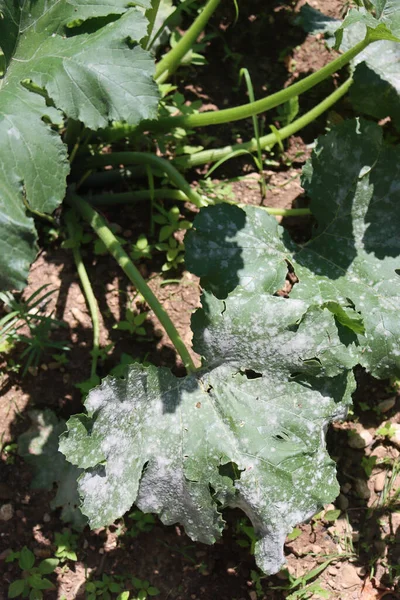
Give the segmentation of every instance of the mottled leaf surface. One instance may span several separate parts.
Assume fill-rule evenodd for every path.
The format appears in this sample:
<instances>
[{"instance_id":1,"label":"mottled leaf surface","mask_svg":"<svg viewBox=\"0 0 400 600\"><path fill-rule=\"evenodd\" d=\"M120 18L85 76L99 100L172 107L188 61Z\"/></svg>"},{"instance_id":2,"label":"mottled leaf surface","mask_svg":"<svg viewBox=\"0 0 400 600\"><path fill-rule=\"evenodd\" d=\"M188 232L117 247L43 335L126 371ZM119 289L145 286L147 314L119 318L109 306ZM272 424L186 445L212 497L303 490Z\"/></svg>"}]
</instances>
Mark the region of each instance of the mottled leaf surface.
<instances>
[{"instance_id":1,"label":"mottled leaf surface","mask_svg":"<svg viewBox=\"0 0 400 600\"><path fill-rule=\"evenodd\" d=\"M329 380L284 382L266 377L251 379L226 365L203 374L178 379L166 369L136 365L128 366L123 379L107 378L101 386L91 391L85 404L89 415L73 417L68 423L68 432L61 440L61 450L71 462L86 469L78 484L83 500L82 510L89 518L92 528L112 522L130 508L134 501L142 511L158 513L165 524L181 522L192 539L211 544L221 533L223 522L217 502L239 507L251 518L257 534L256 557L259 566L267 573L278 572L283 562L283 545L286 535L296 523L310 517L323 504L338 494L334 465L325 450L324 433L328 422L345 414L354 385L352 375L343 375ZM233 463L236 477L228 477L221 468L229 463Z\"/></svg>"},{"instance_id":2,"label":"mottled leaf surface","mask_svg":"<svg viewBox=\"0 0 400 600\"><path fill-rule=\"evenodd\" d=\"M110 121L115 120L136 124L143 118L155 117L158 100L157 87L152 78L154 67L152 58L137 45L132 46L128 41L138 42L146 33L147 22L142 12L132 6L148 7L148 1L140 2L93 0L76 0L64 1L32 0L26 1L0 0L0 44L6 59L5 75L0 81L0 167L2 174L2 184L0 190L0 289L20 288L24 286L29 266L35 255L36 232L28 209L41 213L52 213L63 200L69 168L66 149L59 136L43 119L59 124L62 119L61 109L69 117L82 121L89 128L105 127ZM48 107L43 96L29 91L23 84L29 81L44 89L57 108ZM89 20L94 23L91 33L80 33L69 26ZM95 18L112 16L116 19L102 27Z\"/></svg>"},{"instance_id":3,"label":"mottled leaf surface","mask_svg":"<svg viewBox=\"0 0 400 600\"><path fill-rule=\"evenodd\" d=\"M300 349L301 320L308 310L317 305L334 315L336 325L325 315L324 337L318 326L308 328L308 340L298 358L303 361L315 356L323 365L328 356L329 369L351 366L351 361L359 362L376 376L383 377L400 370L400 328L397 312L400 296L400 280L397 273L400 268L400 239L398 235L400 224L400 150L383 146L380 126L354 119L344 123L319 140L311 160L304 169L303 184L312 200L311 208L318 222L313 239L302 247L294 248L277 226L265 227L265 220L273 220L261 208L249 207L242 211L240 232L235 233L236 254L225 253L226 242L222 239L219 249L211 247L202 227L198 235L196 219L187 251L202 257L202 270L193 269L207 287L208 280L207 265L216 281L229 267L229 261L239 287L228 295L222 304L205 297L203 310L194 317L196 349L213 363L227 351L229 357L253 356L254 369L264 351L258 352L268 335L265 331L270 327L271 337L284 332L282 352L289 337L291 348ZM269 270L285 261L291 263L300 282L296 283L287 299L263 297L265 280ZM230 212L238 222L238 207L225 206L203 209L215 229L223 225L223 218L231 222ZM250 300L245 292L248 280L253 282L252 292L260 294L258 300ZM264 262L266 275L252 277L254 266ZM241 339L253 340L252 351L245 343L241 351ZM336 345L339 338L347 344L346 352ZM293 332L293 317L297 313L299 328ZM282 281L277 280L277 286L269 289L270 295L278 291ZM291 304L302 300L306 305ZM247 315L241 324L240 314ZM281 356L276 363L285 364ZM242 240L247 249L241 251ZM295 353L290 353L290 360L294 360ZM192 269L197 263L191 259Z\"/></svg>"}]
</instances>

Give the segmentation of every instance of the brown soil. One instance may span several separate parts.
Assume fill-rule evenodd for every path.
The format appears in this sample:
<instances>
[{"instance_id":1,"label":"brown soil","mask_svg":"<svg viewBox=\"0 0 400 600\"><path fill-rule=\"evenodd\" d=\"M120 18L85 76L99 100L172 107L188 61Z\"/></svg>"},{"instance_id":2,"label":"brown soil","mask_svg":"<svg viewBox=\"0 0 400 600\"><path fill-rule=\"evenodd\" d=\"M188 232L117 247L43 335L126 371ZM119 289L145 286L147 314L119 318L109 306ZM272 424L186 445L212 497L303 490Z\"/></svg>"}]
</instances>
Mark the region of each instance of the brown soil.
<instances>
[{"instance_id":1,"label":"brown soil","mask_svg":"<svg viewBox=\"0 0 400 600\"><path fill-rule=\"evenodd\" d=\"M72 599L85 596L85 581L89 576L99 580L103 574L124 577L125 589L133 589L128 576L146 579L160 590L159 600L263 600L279 600L288 596L292 579L304 576L304 585L317 579L326 596L317 589L291 598L327 598L346 600L396 599L393 583L400 572L400 515L389 502L400 483L391 465L399 463L399 449L376 431L383 422L400 422L399 400L394 391L360 373L360 386L352 420L332 426L329 437L330 452L338 464L342 495L308 524L300 525L298 538L286 543L287 569L276 576L267 578L257 571L247 537L237 526L244 516L234 511L226 511L227 527L222 539L212 548L189 540L180 526L166 527L157 522L151 530L132 538L132 520L127 516L111 527L95 531L84 530L78 537L78 559L59 566L51 577L56 589L45 593L45 598ZM64 530L59 513L49 508L54 493L30 490L32 471L10 447L30 425L29 410L51 407L62 419L82 410L81 395L75 385L90 377L91 322L70 253L57 242L39 255L31 271L25 298L46 282L55 290L46 309L67 325L53 332L53 337L69 342L68 363L60 366L49 353L44 355L38 369L22 378L10 370L11 359L18 360L19 348L4 356L1 372L0 437L2 451L0 465L0 600L7 597L8 585L21 575L17 565L5 561L8 552L27 546L40 558L55 556L55 533ZM204 101L207 107L233 105L246 101L245 91L234 86L239 66L249 66L257 95L279 88L325 64L331 57L322 40L305 36L292 24L292 3L273 0L265 10L263 2L249 2L241 8L242 29L226 28L233 18L229 5L214 16L213 30L226 33L225 41L232 55L223 69L211 56L226 57L221 35L214 39L209 49L210 64L188 86L194 97L212 89ZM84 256L101 310L101 344L115 344L99 368L104 377L124 353L182 372L180 360L151 312L147 324L144 342L112 328L124 315L127 297L134 298L134 291L111 259L89 255ZM301 167L310 154L310 142L325 128L325 116L290 141L284 155L274 155L277 165L264 172L267 188L267 198L261 198L259 177L250 159L231 161L215 173L221 178L244 175L231 186L238 202L278 207L305 206L307 202L300 184ZM142 264L140 268L188 345L191 340L190 315L199 304L198 279L186 272L172 274L180 281L165 284L157 264ZM126 209L105 215L120 226L120 235L133 242L143 225L134 211ZM348 430L362 428L371 436L365 448L350 449ZM339 17L345 3L340 0L308 1L328 14ZM210 128L214 146L230 143L237 128ZM283 220L298 240L308 236L309 221L292 219ZM306 109L332 90L333 80L304 98L302 107ZM242 139L253 137L251 123L237 124ZM395 397L389 412L376 412L377 403ZM377 460L368 477L363 466L373 455ZM331 521L325 511L340 508L340 517ZM320 565L322 570L309 582L306 575ZM382 490L382 480L392 485L386 496ZM195 181L201 176L200 170L192 174ZM137 310L144 307L136 301Z\"/></svg>"}]
</instances>

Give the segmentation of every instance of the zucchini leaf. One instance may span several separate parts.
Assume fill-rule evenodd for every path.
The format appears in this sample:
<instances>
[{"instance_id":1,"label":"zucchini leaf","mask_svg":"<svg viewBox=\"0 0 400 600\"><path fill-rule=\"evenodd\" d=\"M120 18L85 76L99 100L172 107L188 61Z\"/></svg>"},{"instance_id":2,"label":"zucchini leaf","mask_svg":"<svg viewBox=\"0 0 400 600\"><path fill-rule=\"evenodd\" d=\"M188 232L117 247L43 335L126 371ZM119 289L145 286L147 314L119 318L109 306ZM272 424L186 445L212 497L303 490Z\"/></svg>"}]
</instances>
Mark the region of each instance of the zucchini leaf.
<instances>
[{"instance_id":1,"label":"zucchini leaf","mask_svg":"<svg viewBox=\"0 0 400 600\"><path fill-rule=\"evenodd\" d=\"M212 544L220 535L224 524L220 509L225 506L239 507L251 518L258 539L254 553L259 566L267 573L276 573L284 562L283 547L286 536L298 522L308 519L325 503L335 498L339 491L335 476L335 466L325 449L324 434L329 421L345 415L355 383L351 373L327 380L284 381L265 377L252 379L225 365L209 372L178 379L166 368L146 367L137 364L128 366L122 378L108 378L90 393L86 401L87 415L72 417L68 423L68 432L61 439L60 448L69 461L86 469L79 481L79 489L84 498L81 512L88 515L92 529L111 523L130 509L134 501L142 511L157 513L165 524L182 523L191 539Z\"/></svg>"},{"instance_id":2,"label":"zucchini leaf","mask_svg":"<svg viewBox=\"0 0 400 600\"><path fill-rule=\"evenodd\" d=\"M352 360L361 364L375 376L384 377L400 372L400 326L398 318L398 308L400 297L400 240L398 233L400 226L400 206L398 202L400 186L400 148L385 147L382 141L382 130L377 124L351 119L319 139L310 161L303 170L303 184L312 200L311 209L318 222L313 238L306 245L295 248L282 229L274 224L266 225L272 218L259 208L249 207L243 210L234 206L220 205L202 210L195 220L193 230L188 233L186 244L190 268L201 277L203 286L213 290L208 278L223 281L224 273L230 270L233 274L226 285L219 285L220 296L229 293L220 305L206 297L202 315L195 317L195 325L201 323L202 330L195 332L195 348L209 360L217 359L228 349L239 356L242 337L255 340L253 358L257 363L257 323L270 323L272 335L282 335L281 323L287 323L288 315L294 315L297 303L291 310L287 305L300 300L307 304L299 310L303 315L314 306L322 307L334 317L337 330L334 336L326 321L325 351L318 343L320 335L313 336L309 327L308 344L320 361L323 373L324 356L331 353L327 368L333 370L332 355L348 369ZM285 262L291 264L298 279L287 299L262 297L266 289L272 295L282 287L282 273L275 275ZM347 359L342 358L342 348L329 350L329 340L342 339L347 334ZM247 336L238 316L243 312L253 315ZM223 231L224 223L228 225L226 238L215 239L214 230ZM212 226L209 237L204 228L205 220ZM198 269L198 259L201 255L203 264ZM251 352L245 344L242 352ZM242 224L234 229L233 222Z\"/></svg>"},{"instance_id":3,"label":"zucchini leaf","mask_svg":"<svg viewBox=\"0 0 400 600\"><path fill-rule=\"evenodd\" d=\"M61 127L63 114L82 123L92 129L104 127L112 120L124 121L134 125L144 118L155 117L158 101L158 89L152 78L154 67L152 58L136 44L146 33L147 22L143 14L131 5L148 7L149 1L129 2L125 0L72 0L64 2L0 0L0 45L5 57L5 73L0 82L0 166L2 173L0 192L0 289L23 288L29 267L36 254L36 233L31 213L51 214L64 198L69 167L66 148L56 131L49 126L49 122ZM38 93L31 92L32 86Z\"/></svg>"}]
</instances>

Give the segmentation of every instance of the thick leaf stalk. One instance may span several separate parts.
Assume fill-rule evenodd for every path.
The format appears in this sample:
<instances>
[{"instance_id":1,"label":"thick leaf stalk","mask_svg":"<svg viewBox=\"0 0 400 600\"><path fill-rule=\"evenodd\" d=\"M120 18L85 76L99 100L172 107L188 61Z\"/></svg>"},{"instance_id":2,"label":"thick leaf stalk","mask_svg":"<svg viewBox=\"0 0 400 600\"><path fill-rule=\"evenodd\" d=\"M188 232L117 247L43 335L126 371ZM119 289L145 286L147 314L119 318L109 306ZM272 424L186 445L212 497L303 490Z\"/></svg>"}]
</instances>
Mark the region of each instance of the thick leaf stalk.
<instances>
[{"instance_id":1,"label":"thick leaf stalk","mask_svg":"<svg viewBox=\"0 0 400 600\"><path fill-rule=\"evenodd\" d=\"M203 31L207 23L219 4L221 0L209 0L204 8L192 25L186 32L176 45L175 47L170 50L156 66L155 79L164 81L178 68L183 57L189 52L199 36Z\"/></svg>"},{"instance_id":2,"label":"thick leaf stalk","mask_svg":"<svg viewBox=\"0 0 400 600\"><path fill-rule=\"evenodd\" d=\"M107 249L151 308L164 328L182 360L187 370L192 371L196 369L189 352L170 318L156 297L118 241L107 225L104 219L86 202L77 196L67 196L67 202L80 214L83 219L89 223L95 232L102 241Z\"/></svg>"},{"instance_id":3,"label":"thick leaf stalk","mask_svg":"<svg viewBox=\"0 0 400 600\"><path fill-rule=\"evenodd\" d=\"M245 119L269 110L287 102L294 97L300 95L320 83L350 62L371 43L368 37L318 71L282 90L264 98L251 103L232 108L190 115L177 116L167 117L150 124L145 124L154 132L171 130L177 127L188 129L233 122L238 120Z\"/></svg>"}]
</instances>

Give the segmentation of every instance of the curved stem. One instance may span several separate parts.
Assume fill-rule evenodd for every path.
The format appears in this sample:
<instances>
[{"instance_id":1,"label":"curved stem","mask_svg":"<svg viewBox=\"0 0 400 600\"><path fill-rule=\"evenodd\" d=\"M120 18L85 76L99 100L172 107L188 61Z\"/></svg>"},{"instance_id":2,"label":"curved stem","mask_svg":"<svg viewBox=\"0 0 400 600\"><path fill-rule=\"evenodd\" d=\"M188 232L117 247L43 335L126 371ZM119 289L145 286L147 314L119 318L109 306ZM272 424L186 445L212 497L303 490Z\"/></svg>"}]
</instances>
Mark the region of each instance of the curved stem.
<instances>
[{"instance_id":1,"label":"curved stem","mask_svg":"<svg viewBox=\"0 0 400 600\"><path fill-rule=\"evenodd\" d=\"M350 78L330 95L312 109L285 127L279 130L279 136L280 140L286 139L311 123L326 111L342 97L346 94L353 82L353 78ZM183 157L180 157L174 161L181 168L190 168L212 162L216 162L228 156L232 153L240 150L252 152L256 152L258 144L256 139L252 139L250 142L228 146L218 149L207 150ZM279 142L275 133L271 133L260 138L259 142L262 148L272 147Z\"/></svg>"},{"instance_id":2,"label":"curved stem","mask_svg":"<svg viewBox=\"0 0 400 600\"><path fill-rule=\"evenodd\" d=\"M219 4L221 0L209 0L203 10L176 45L159 62L156 67L155 78L157 81L162 75L165 81L165 72L170 76L178 67L181 60L192 47L201 33L204 29L207 23Z\"/></svg>"},{"instance_id":3,"label":"curved stem","mask_svg":"<svg viewBox=\"0 0 400 600\"><path fill-rule=\"evenodd\" d=\"M133 203L137 201L151 200L151 194L149 190L140 190L136 191L111 194L104 194L88 197L88 201L95 206L108 206ZM312 214L309 208L303 208L285 209L260 206L259 208L263 209L270 214L276 216L304 216ZM167 199L172 199L182 201L188 201L187 196L182 192L178 190L160 189L154 189L154 198ZM223 202L240 206L245 206L245 204L223 200Z\"/></svg>"},{"instance_id":4,"label":"curved stem","mask_svg":"<svg viewBox=\"0 0 400 600\"><path fill-rule=\"evenodd\" d=\"M135 164L153 166L163 171L174 185L184 193L195 206L200 207L208 205L199 194L195 192L184 178L170 162L152 154L139 152L116 152L114 153L97 155L88 159L86 166L89 168L105 166L115 166Z\"/></svg>"},{"instance_id":5,"label":"curved stem","mask_svg":"<svg viewBox=\"0 0 400 600\"><path fill-rule=\"evenodd\" d=\"M318 84L350 62L353 58L367 47L370 43L369 39L365 39L349 50L318 71L284 89L265 98L233 108L195 114L163 118L153 123L146 122L146 128L151 129L152 132L171 130L177 127L181 127L187 129L225 123L248 118L271 109L288 101L292 98L301 94Z\"/></svg>"},{"instance_id":6,"label":"curved stem","mask_svg":"<svg viewBox=\"0 0 400 600\"><path fill-rule=\"evenodd\" d=\"M189 352L170 318L142 276L107 225L104 219L86 202L77 195L67 197L66 201L81 215L83 219L89 223L95 232L102 241L107 249L148 304L158 318L176 349L188 371L195 371L195 366Z\"/></svg>"},{"instance_id":7,"label":"curved stem","mask_svg":"<svg viewBox=\"0 0 400 600\"><path fill-rule=\"evenodd\" d=\"M89 309L92 322L93 334L93 349L92 354L91 377L92 378L96 375L98 358L99 357L100 337L99 308L88 276L87 271L83 262L79 244L77 243L72 246L72 252L77 270ZM69 236L71 241L74 241L74 221L71 212L67 211L65 214L65 220Z\"/></svg>"},{"instance_id":8,"label":"curved stem","mask_svg":"<svg viewBox=\"0 0 400 600\"><path fill-rule=\"evenodd\" d=\"M86 197L89 203L94 206L98 206L126 204L151 200L151 195L150 190L134 190L134 191L118 193L108 193L90 196ZM182 191L169 189L153 189L153 195L154 199L169 199L187 202L189 199Z\"/></svg>"}]
</instances>

